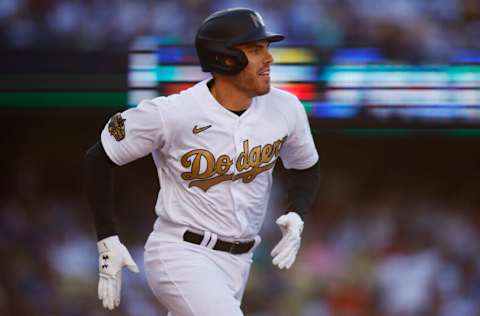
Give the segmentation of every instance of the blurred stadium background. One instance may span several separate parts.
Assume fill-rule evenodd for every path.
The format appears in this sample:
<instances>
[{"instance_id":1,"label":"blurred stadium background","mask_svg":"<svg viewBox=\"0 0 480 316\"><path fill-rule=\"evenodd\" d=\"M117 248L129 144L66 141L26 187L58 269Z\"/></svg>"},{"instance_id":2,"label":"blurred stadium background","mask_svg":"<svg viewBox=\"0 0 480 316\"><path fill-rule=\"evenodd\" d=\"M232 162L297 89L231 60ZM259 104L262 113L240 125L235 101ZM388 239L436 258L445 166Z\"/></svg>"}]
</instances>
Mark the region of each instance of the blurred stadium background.
<instances>
[{"instance_id":1,"label":"blurred stadium background","mask_svg":"<svg viewBox=\"0 0 480 316\"><path fill-rule=\"evenodd\" d=\"M176 92L203 78L191 44L200 21L214 10L235 6L248 6L261 12L269 29L288 35L285 43L271 47L277 63L271 71L274 84L298 95L308 112L321 157L322 185L314 208L307 219L304 242L296 265L289 271L278 271L271 265L269 251L280 236L272 221L281 213L284 202L282 169L276 172L277 181L262 235L264 242L258 250L243 304L246 316L480 316L480 227L478 181L480 174L480 2L476 0L323 0L235 1L181 0L177 1L89 0L0 0L0 137L2 148L0 187L0 315L107 315L96 298L97 258L92 220L83 194L82 159L87 148L97 140L100 130L111 115L137 103L141 99ZM121 236L140 265L143 260L143 244L153 224L155 196L159 186L150 157L117 170L116 200ZM160 315L161 311L143 277L125 272L122 303L115 315Z\"/></svg>"}]
</instances>

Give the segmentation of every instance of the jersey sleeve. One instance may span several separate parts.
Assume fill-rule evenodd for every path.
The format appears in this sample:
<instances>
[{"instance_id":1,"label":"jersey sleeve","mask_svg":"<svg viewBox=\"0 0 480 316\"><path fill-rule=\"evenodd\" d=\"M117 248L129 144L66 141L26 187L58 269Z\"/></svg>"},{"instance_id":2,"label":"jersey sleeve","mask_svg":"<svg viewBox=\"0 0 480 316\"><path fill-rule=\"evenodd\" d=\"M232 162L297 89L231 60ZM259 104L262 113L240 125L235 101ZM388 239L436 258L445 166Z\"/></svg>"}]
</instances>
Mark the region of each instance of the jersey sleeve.
<instances>
[{"instance_id":1,"label":"jersey sleeve","mask_svg":"<svg viewBox=\"0 0 480 316\"><path fill-rule=\"evenodd\" d=\"M295 112L292 116L294 119L291 125L291 130L286 140L281 149L280 156L286 169L300 169L298 170L306 169L314 165L318 161L319 156L314 143L309 124L306 112L302 104L296 99L293 105Z\"/></svg>"},{"instance_id":2,"label":"jersey sleeve","mask_svg":"<svg viewBox=\"0 0 480 316\"><path fill-rule=\"evenodd\" d=\"M120 166L145 156L151 153L157 148L162 146L164 139L162 131L163 129L163 121L160 113L159 106L163 100L158 98L153 100L144 100L136 107L114 115L108 121L101 134L101 141L106 153L113 162Z\"/></svg>"}]
</instances>

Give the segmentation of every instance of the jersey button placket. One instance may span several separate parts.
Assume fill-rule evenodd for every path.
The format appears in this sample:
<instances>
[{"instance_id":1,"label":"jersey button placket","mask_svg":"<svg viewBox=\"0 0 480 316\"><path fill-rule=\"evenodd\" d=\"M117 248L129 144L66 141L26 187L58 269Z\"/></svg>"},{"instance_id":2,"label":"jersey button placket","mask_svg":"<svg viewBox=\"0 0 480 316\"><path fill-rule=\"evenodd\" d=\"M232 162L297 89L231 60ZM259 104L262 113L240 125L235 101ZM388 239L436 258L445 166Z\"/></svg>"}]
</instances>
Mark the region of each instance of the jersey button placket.
<instances>
[{"instance_id":1,"label":"jersey button placket","mask_svg":"<svg viewBox=\"0 0 480 316\"><path fill-rule=\"evenodd\" d=\"M234 170L236 174L240 172L236 168L236 162L240 154L243 150L243 140L241 119L239 117L233 126L233 137L235 144L235 153ZM237 202L242 198L238 194L239 191L233 187L240 185L241 180L233 180L230 187L231 192L230 192L233 200L234 210L234 214L237 220L240 225L242 232L244 229L245 222L239 217L241 210L236 207L242 204Z\"/></svg>"},{"instance_id":2,"label":"jersey button placket","mask_svg":"<svg viewBox=\"0 0 480 316\"><path fill-rule=\"evenodd\" d=\"M242 142L243 142L243 138L241 134L241 121L239 117L235 123L233 133L234 134L234 138L236 153L235 153L237 157L243 149Z\"/></svg>"}]
</instances>

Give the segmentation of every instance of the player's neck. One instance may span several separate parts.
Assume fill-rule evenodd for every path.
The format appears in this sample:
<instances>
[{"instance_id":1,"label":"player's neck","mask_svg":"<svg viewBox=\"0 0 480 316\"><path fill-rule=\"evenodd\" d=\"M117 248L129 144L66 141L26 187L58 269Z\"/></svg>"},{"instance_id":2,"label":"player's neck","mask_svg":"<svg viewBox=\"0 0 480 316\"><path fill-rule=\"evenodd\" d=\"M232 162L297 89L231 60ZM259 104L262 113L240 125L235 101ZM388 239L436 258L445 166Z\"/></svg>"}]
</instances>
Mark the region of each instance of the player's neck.
<instances>
[{"instance_id":1,"label":"player's neck","mask_svg":"<svg viewBox=\"0 0 480 316\"><path fill-rule=\"evenodd\" d=\"M210 91L212 95L217 101L221 105L227 109L233 111L242 111L247 109L250 105L252 101L251 97L245 94L245 92L241 91L230 82L226 80L215 80L214 82L212 81L210 85Z\"/></svg>"}]
</instances>

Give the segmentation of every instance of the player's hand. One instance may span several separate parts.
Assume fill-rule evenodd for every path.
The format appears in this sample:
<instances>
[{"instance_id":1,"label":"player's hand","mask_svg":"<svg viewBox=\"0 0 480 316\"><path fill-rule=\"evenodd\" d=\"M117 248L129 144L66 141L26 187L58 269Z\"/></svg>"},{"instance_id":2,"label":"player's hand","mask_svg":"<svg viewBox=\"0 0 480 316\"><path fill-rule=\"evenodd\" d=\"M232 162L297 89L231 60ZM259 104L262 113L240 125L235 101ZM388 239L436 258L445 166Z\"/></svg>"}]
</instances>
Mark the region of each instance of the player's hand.
<instances>
[{"instance_id":1,"label":"player's hand","mask_svg":"<svg viewBox=\"0 0 480 316\"><path fill-rule=\"evenodd\" d=\"M289 269L295 260L298 251L300 247L301 239L301 234L303 230L304 222L298 214L294 212L290 212L279 217L276 221L277 225L279 226L283 236L279 243L274 248L271 252L273 258L272 263L282 269L284 268Z\"/></svg>"},{"instance_id":2,"label":"player's hand","mask_svg":"<svg viewBox=\"0 0 480 316\"><path fill-rule=\"evenodd\" d=\"M126 247L121 243L117 235L101 239L97 244L99 255L99 273L98 296L103 303L103 307L112 310L120 305L121 287L121 282L122 268L125 266L133 272L138 273L139 271L138 267L132 258Z\"/></svg>"}]
</instances>

